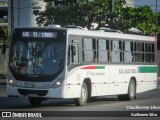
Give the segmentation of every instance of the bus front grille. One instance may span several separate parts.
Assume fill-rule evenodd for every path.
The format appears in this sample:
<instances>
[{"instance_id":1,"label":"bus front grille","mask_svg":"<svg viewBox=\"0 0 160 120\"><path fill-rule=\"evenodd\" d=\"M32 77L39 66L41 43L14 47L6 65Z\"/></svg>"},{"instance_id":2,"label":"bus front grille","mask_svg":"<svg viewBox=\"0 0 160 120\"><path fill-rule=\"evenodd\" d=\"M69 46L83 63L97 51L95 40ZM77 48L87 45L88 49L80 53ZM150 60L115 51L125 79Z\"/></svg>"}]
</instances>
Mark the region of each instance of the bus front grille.
<instances>
[{"instance_id":1,"label":"bus front grille","mask_svg":"<svg viewBox=\"0 0 160 120\"><path fill-rule=\"evenodd\" d=\"M18 91L21 95L28 96L30 94L35 94L39 96L43 96L47 95L48 91L49 90L30 90L22 89L18 89Z\"/></svg>"}]
</instances>

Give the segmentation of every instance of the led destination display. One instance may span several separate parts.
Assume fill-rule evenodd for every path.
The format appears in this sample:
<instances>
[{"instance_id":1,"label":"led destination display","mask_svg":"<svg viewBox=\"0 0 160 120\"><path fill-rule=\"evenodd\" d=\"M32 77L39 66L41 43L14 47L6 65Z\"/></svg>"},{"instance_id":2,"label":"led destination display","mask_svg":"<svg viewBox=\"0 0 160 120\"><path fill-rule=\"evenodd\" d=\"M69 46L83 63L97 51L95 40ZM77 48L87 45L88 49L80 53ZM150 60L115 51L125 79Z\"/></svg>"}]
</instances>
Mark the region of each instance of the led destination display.
<instances>
[{"instance_id":1,"label":"led destination display","mask_svg":"<svg viewBox=\"0 0 160 120\"><path fill-rule=\"evenodd\" d=\"M24 31L23 33L22 31L22 37L28 37L41 38L57 38L57 33L55 32L35 32L37 31L33 32Z\"/></svg>"}]
</instances>

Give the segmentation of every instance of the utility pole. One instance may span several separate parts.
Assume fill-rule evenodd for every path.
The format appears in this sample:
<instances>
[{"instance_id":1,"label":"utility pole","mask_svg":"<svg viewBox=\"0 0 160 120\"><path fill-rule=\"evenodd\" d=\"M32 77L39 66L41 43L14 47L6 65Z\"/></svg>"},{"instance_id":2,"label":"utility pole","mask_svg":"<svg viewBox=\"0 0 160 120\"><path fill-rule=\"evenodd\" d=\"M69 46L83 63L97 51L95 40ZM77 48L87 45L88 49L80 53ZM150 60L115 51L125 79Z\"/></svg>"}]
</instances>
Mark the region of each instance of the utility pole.
<instances>
[{"instance_id":1,"label":"utility pole","mask_svg":"<svg viewBox=\"0 0 160 120\"><path fill-rule=\"evenodd\" d=\"M111 0L109 2L110 13L114 12L113 11L113 1Z\"/></svg>"},{"instance_id":2,"label":"utility pole","mask_svg":"<svg viewBox=\"0 0 160 120\"><path fill-rule=\"evenodd\" d=\"M157 0L156 1L156 15L157 13Z\"/></svg>"},{"instance_id":3,"label":"utility pole","mask_svg":"<svg viewBox=\"0 0 160 120\"><path fill-rule=\"evenodd\" d=\"M158 26L158 21L157 16L158 18L157 11L157 0L156 1L156 20L157 18L156 22L156 26ZM157 47L158 47L158 42L159 44L158 39L157 29L156 31L156 35ZM157 48L157 49L158 49L159 48Z\"/></svg>"},{"instance_id":4,"label":"utility pole","mask_svg":"<svg viewBox=\"0 0 160 120\"><path fill-rule=\"evenodd\" d=\"M109 6L110 14L113 15L111 14L113 11L113 2L115 1L111 0L109 2ZM112 25L113 23L113 16L110 16L110 21ZM112 28L112 26L108 26L111 28Z\"/></svg>"},{"instance_id":5,"label":"utility pole","mask_svg":"<svg viewBox=\"0 0 160 120\"><path fill-rule=\"evenodd\" d=\"M159 54L160 56L159 51L159 43L157 30L156 29L155 38L157 43L156 47L157 45L156 49L157 47L156 53L157 51L156 56L157 58L158 56L158 62L156 58L156 63L158 63L158 68L159 66ZM156 26L158 26L158 21L157 16L158 18L157 12L158 14L157 9L157 0L156 1L156 20L157 18L156 22ZM158 70L158 74L159 76L159 72Z\"/></svg>"},{"instance_id":6,"label":"utility pole","mask_svg":"<svg viewBox=\"0 0 160 120\"><path fill-rule=\"evenodd\" d=\"M14 7L13 2L15 1L11 0L11 35L14 29Z\"/></svg>"}]
</instances>

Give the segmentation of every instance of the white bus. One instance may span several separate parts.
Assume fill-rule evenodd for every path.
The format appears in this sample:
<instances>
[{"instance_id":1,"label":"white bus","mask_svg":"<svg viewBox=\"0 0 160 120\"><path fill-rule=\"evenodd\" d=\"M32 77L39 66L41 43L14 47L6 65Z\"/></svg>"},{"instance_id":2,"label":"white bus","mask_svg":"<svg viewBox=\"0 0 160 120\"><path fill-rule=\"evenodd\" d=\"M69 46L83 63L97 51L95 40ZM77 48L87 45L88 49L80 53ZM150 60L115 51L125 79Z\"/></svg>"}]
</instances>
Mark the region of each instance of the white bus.
<instances>
[{"instance_id":1,"label":"white bus","mask_svg":"<svg viewBox=\"0 0 160 120\"><path fill-rule=\"evenodd\" d=\"M103 32L75 29L63 28L18 28L14 30L11 42L7 78L7 92L9 97L27 96L32 105L40 105L42 101L51 98L73 99L76 105L84 105L93 98L97 96L117 95L120 100L132 100L136 98L136 94L150 90L155 89L157 85L157 52L156 38L149 36L145 36L125 34L112 32Z\"/></svg>"}]
</instances>

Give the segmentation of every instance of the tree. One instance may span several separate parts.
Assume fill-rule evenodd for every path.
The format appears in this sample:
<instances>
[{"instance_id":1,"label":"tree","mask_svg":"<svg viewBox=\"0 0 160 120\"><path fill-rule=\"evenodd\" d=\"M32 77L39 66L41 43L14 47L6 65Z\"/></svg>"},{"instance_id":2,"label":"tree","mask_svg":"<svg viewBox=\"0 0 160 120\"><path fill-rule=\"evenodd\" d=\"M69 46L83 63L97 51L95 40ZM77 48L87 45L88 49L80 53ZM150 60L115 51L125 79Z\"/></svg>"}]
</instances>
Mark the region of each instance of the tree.
<instances>
[{"instance_id":1,"label":"tree","mask_svg":"<svg viewBox=\"0 0 160 120\"><path fill-rule=\"evenodd\" d=\"M128 14L129 12L128 16L130 17L129 21L130 20L132 28L133 27L135 27L142 31L143 34L148 34L148 35L152 33L155 33L159 31L159 26L157 26L157 22L158 18L156 14L152 12L151 8L147 6L141 6L143 7L133 8L135 10L131 11L130 9L132 8L128 8Z\"/></svg>"},{"instance_id":2,"label":"tree","mask_svg":"<svg viewBox=\"0 0 160 120\"><path fill-rule=\"evenodd\" d=\"M130 28L134 27L140 29L138 30L142 31L142 34L149 35L152 33L160 32L160 27L158 26L157 25L158 17L155 12L154 14L153 12L149 6L135 7L124 7L125 2L122 3L122 2L117 1L114 6L114 10L113 15L114 13L114 20L112 24L113 24L112 28L121 30L122 31L126 31ZM107 22L109 22L108 20Z\"/></svg>"},{"instance_id":3,"label":"tree","mask_svg":"<svg viewBox=\"0 0 160 120\"><path fill-rule=\"evenodd\" d=\"M0 77L5 77L6 73L7 68L6 70L7 63L6 59L8 55L9 54L4 54L6 53L6 49L9 45L10 40L10 36L8 30L8 26L1 26L1 30L2 29L5 36L4 36L3 40L0 40L1 43L2 41L2 51L0 48L0 57L1 55L0 60Z\"/></svg>"},{"instance_id":4,"label":"tree","mask_svg":"<svg viewBox=\"0 0 160 120\"><path fill-rule=\"evenodd\" d=\"M101 27L105 27L107 23L109 28L116 29L122 31L127 31L130 27L135 27L141 30L143 34L150 34L153 32L159 32L160 28L155 24L158 19L157 15L154 13L152 11L148 6L146 6L135 8L125 6L126 3L125 0L116 0L113 6L114 11L111 12L110 0L95 0L91 2L88 0L45 0L45 1L49 2L53 2L57 5L53 7L51 7L47 6L45 10L41 11L37 9L34 10L34 14L37 15L37 22L39 26L45 26L49 24L59 24L61 25L74 24L79 26L86 27L89 29L93 29L92 23L97 23L98 25L96 29L98 29Z\"/></svg>"},{"instance_id":5,"label":"tree","mask_svg":"<svg viewBox=\"0 0 160 120\"><path fill-rule=\"evenodd\" d=\"M0 43L1 43L3 47L2 50L2 54L5 54L7 46L8 47L9 47L10 41L10 35L8 30L8 26L2 26L1 25L0 30L1 28L4 34L4 37L1 41L0 39Z\"/></svg>"},{"instance_id":6,"label":"tree","mask_svg":"<svg viewBox=\"0 0 160 120\"><path fill-rule=\"evenodd\" d=\"M91 24L95 22L98 23L99 26L101 26L102 22L105 18L106 20L106 16L109 11L109 0L97 0L94 2L90 2L87 0L79 0L76 2L75 0L71 0L69 3L67 0L67 2L55 7L46 7L46 10L44 11L34 10L34 14L38 16L37 18L37 22L40 26L42 25L46 25L54 23L63 25L70 24L74 24L79 25L83 27L87 27L89 29L93 28ZM46 0L48 1L52 1L56 2L56 0Z\"/></svg>"},{"instance_id":7,"label":"tree","mask_svg":"<svg viewBox=\"0 0 160 120\"><path fill-rule=\"evenodd\" d=\"M11 38L8 30L8 26L3 26L2 29L4 31L5 37L4 42L8 47L10 43L10 38Z\"/></svg>"}]
</instances>

